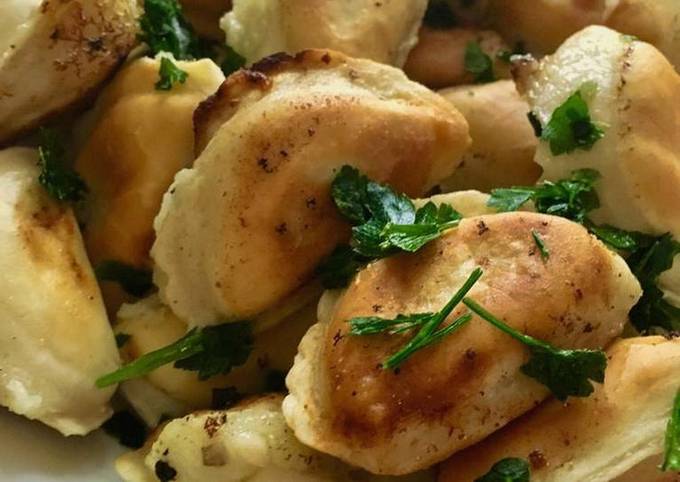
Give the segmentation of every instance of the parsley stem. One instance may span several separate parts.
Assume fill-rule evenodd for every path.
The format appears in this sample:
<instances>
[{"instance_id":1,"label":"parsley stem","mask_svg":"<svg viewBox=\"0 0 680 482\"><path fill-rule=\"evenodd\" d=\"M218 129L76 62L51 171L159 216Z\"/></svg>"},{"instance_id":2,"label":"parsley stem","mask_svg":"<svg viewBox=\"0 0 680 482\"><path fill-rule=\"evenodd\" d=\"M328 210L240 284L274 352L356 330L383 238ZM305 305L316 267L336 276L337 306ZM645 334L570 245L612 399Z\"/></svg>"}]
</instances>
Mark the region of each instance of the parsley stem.
<instances>
[{"instance_id":1,"label":"parsley stem","mask_svg":"<svg viewBox=\"0 0 680 482\"><path fill-rule=\"evenodd\" d=\"M96 380L95 384L98 388L102 388L127 380L145 375L158 368L169 363L188 358L203 351L202 335L198 330L193 330L176 342L170 345L148 353L115 371L105 375Z\"/></svg>"},{"instance_id":2,"label":"parsley stem","mask_svg":"<svg viewBox=\"0 0 680 482\"><path fill-rule=\"evenodd\" d=\"M401 349L386 359L383 363L383 367L387 369L394 369L415 352L433 343L435 343L445 336L455 331L472 318L469 314L462 315L445 328L436 332L435 331L450 314L461 301L483 274L483 270L477 267L441 311L436 314L426 323L422 326L417 334Z\"/></svg>"},{"instance_id":3,"label":"parsley stem","mask_svg":"<svg viewBox=\"0 0 680 482\"><path fill-rule=\"evenodd\" d=\"M542 348L548 351L554 351L557 349L547 343L520 332L511 327L496 317L472 299L465 297L462 301L470 310L505 333L531 347L535 347Z\"/></svg>"}]
</instances>

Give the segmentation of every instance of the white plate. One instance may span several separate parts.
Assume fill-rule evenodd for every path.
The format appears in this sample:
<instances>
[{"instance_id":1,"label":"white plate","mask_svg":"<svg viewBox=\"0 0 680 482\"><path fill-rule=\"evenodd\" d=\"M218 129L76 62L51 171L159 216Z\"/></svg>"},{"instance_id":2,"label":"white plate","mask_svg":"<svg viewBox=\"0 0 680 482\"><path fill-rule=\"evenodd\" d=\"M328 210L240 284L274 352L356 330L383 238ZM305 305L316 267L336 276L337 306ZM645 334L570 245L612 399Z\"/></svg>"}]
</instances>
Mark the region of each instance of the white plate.
<instances>
[{"instance_id":1,"label":"white plate","mask_svg":"<svg viewBox=\"0 0 680 482\"><path fill-rule=\"evenodd\" d=\"M100 431L84 437L63 437L53 430L37 422L32 422L0 408L0 482L121 482L113 467L113 462L118 455L125 451L117 442Z\"/></svg>"}]
</instances>

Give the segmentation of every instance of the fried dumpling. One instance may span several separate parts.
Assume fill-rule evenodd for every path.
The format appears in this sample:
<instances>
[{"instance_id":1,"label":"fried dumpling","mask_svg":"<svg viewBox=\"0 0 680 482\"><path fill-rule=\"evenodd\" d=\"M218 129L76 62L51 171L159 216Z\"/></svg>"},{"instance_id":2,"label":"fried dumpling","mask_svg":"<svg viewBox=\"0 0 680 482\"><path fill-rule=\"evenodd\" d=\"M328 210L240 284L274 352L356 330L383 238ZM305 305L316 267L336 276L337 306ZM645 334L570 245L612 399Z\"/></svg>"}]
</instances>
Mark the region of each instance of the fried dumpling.
<instances>
[{"instance_id":1,"label":"fried dumpling","mask_svg":"<svg viewBox=\"0 0 680 482\"><path fill-rule=\"evenodd\" d=\"M330 184L335 172L344 164L354 165L374 179L389 184L413 197L422 195L452 173L469 142L467 123L454 107L439 96L409 80L399 70L367 60L353 59L333 51L311 50L293 57L276 55L251 69L231 75L216 94L201 105L195 115L198 158L191 169L181 170L163 200L161 211L155 220L156 240L151 253L155 263L154 276L163 301L190 326L213 324L227 320L249 319L277 304L311 280L320 261L349 236L349 226L340 218L330 196Z\"/></svg>"},{"instance_id":2,"label":"fried dumpling","mask_svg":"<svg viewBox=\"0 0 680 482\"><path fill-rule=\"evenodd\" d=\"M287 426L281 412L282 395L266 395L248 400L226 411L214 411L200 412L172 421L159 429L159 433L140 451L121 456L116 464L117 471L126 482L144 482L157 480L152 474L171 473L177 482L397 482L433 482L433 476L426 472L398 478L375 476L346 465L339 461L301 444Z\"/></svg>"},{"instance_id":3,"label":"fried dumpling","mask_svg":"<svg viewBox=\"0 0 680 482\"><path fill-rule=\"evenodd\" d=\"M521 98L512 80L503 80L481 85L452 87L438 92L451 102L465 117L469 125L472 144L463 157L462 163L450 178L441 183L442 191L455 191L465 189L475 189L487 192L494 188L527 185L533 185L541 175L541 167L534 162L534 158L537 142L534 132L527 118L528 106L525 100Z\"/></svg>"},{"instance_id":4,"label":"fried dumpling","mask_svg":"<svg viewBox=\"0 0 680 482\"><path fill-rule=\"evenodd\" d=\"M590 149L578 149L554 156L547 141L540 141L535 160L543 167L545 180L566 179L575 169L588 168L597 170L602 175L595 186L600 202L600 208L593 211L591 217L595 222L611 224L619 228L654 234L670 232L676 237L680 237L680 134L677 127L680 123L680 105L668 100L680 97L680 77L664 56L652 46L604 27L593 26L587 28L568 39L556 53L530 68L528 76L521 76L520 84L535 115L544 127L555 110L576 92L582 90L593 122L605 133Z\"/></svg>"},{"instance_id":5,"label":"fried dumpling","mask_svg":"<svg viewBox=\"0 0 680 482\"><path fill-rule=\"evenodd\" d=\"M127 55L136 42L139 9L136 0L75 0L59 1L37 0L3 0L0 4L0 145L20 133L34 127L44 119L67 108L92 92Z\"/></svg>"},{"instance_id":6,"label":"fried dumpling","mask_svg":"<svg viewBox=\"0 0 680 482\"><path fill-rule=\"evenodd\" d=\"M112 414L108 401L116 387L100 390L94 386L99 375L116 369L119 365L119 357L98 287L84 249L77 222L70 208L51 200L38 181L37 152L31 149L12 148L0 152L0 270L3 274L0 279L0 403L14 412L42 422L58 430L65 435L86 434L96 428Z\"/></svg>"},{"instance_id":7,"label":"fried dumpling","mask_svg":"<svg viewBox=\"0 0 680 482\"><path fill-rule=\"evenodd\" d=\"M155 89L161 58L138 58L124 67L101 94L94 109L86 115L82 130L86 131L85 140L76 158L75 167L88 185L89 191L83 236L89 257L95 265L107 261L114 261L137 268L150 269L149 250L154 240L153 221L160 208L162 197L178 170L191 165L194 155L193 113L196 107L216 90L225 78L222 72L213 62L207 59L196 61L176 61L177 66L189 74L184 83L174 85L171 91ZM108 308L114 314L125 297L117 285L104 282L103 289Z\"/></svg>"},{"instance_id":8,"label":"fried dumpling","mask_svg":"<svg viewBox=\"0 0 680 482\"><path fill-rule=\"evenodd\" d=\"M547 388L521 373L519 368L529 357L525 347L476 317L455 333L409 358L397 371L383 369L380 363L408 340L410 335L349 336L349 319L356 316L379 316L393 319L396 315L439 311L478 265L486 272L469 294L515 329L564 348L602 348L620 334L630 309L640 296L640 286L622 259L586 232L582 226L562 218L533 213L517 212L466 218L452 230L414 254L400 255L374 262L360 272L343 294L328 292L319 307L319 321L303 338L293 367L286 380L290 393L282 405L286 420L302 443L378 474L403 474L427 467L480 440L533 407L548 395ZM544 263L532 237L532 230L538 232L551 255ZM449 319L459 316L464 310L458 306Z\"/></svg>"},{"instance_id":9,"label":"fried dumpling","mask_svg":"<svg viewBox=\"0 0 680 482\"><path fill-rule=\"evenodd\" d=\"M316 48L337 50L350 56L370 59L378 62L402 66L410 50L416 43L418 31L428 0L382 0L378 2L371 0L344 0L340 2L333 0L234 0L232 10L223 17L221 24L226 34L227 43L251 63L278 52L295 53L305 49Z\"/></svg>"},{"instance_id":10,"label":"fried dumpling","mask_svg":"<svg viewBox=\"0 0 680 482\"><path fill-rule=\"evenodd\" d=\"M608 350L609 361L604 383L588 398L571 400L566 404L555 400L548 401L478 444L455 455L441 467L439 482L469 482L485 474L496 461L509 457L519 457L531 462L531 482L566 482L577 481L600 482L667 482L677 481L678 474L661 472L658 468L662 460L665 432L675 395L680 385L676 376L680 366L680 339L667 340L661 337L646 337L620 340Z\"/></svg>"}]
</instances>

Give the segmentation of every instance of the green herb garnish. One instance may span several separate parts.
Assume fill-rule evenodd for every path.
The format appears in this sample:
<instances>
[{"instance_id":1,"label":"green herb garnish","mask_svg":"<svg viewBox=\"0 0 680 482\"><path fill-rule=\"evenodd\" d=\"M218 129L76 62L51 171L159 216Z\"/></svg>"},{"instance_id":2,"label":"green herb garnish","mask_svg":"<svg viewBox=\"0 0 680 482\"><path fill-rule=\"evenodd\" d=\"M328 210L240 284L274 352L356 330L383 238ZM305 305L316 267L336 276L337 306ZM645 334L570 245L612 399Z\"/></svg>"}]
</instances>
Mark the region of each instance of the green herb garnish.
<instances>
[{"instance_id":1,"label":"green herb garnish","mask_svg":"<svg viewBox=\"0 0 680 482\"><path fill-rule=\"evenodd\" d=\"M543 261L546 261L551 257L548 249L539 233L536 230L532 229L531 234L534 241L540 252Z\"/></svg>"},{"instance_id":2,"label":"green herb garnish","mask_svg":"<svg viewBox=\"0 0 680 482\"><path fill-rule=\"evenodd\" d=\"M627 258L627 262L642 286L643 292L642 297L630 312L631 321L639 331L646 332L653 326L658 326L670 331L680 330L680 308L673 305L666 300L662 291L657 285L659 276L672 267L675 256L680 254L680 243L674 240L670 234L666 234L652 240L648 245L639 249Z\"/></svg>"},{"instance_id":3,"label":"green herb garnish","mask_svg":"<svg viewBox=\"0 0 680 482\"><path fill-rule=\"evenodd\" d=\"M423 313L407 315L399 315L393 319L386 319L378 317L356 317L349 320L350 326L350 334L356 336L383 334L400 334L414 330L418 330L411 340L398 351L386 359L381 366L386 369L395 369L411 356L418 351L440 341L444 337L452 333L469 321L472 317L469 313L458 317L445 327L439 328L455 308L459 304L481 276L483 271L478 267L471 274L461 288L457 291L446 305L438 313Z\"/></svg>"},{"instance_id":4,"label":"green herb garnish","mask_svg":"<svg viewBox=\"0 0 680 482\"><path fill-rule=\"evenodd\" d=\"M155 85L156 90L170 90L174 84L179 83L184 84L188 77L188 73L179 68L170 58L162 57L159 72L159 79Z\"/></svg>"},{"instance_id":5,"label":"green herb garnish","mask_svg":"<svg viewBox=\"0 0 680 482\"><path fill-rule=\"evenodd\" d=\"M437 206L430 202L417 209L410 198L394 191L388 186L371 181L352 166L343 166L332 183L331 192L334 202L342 215L354 225L350 245L338 248L322 262L318 270L325 287L336 288L344 286L362 265L371 260L389 256L400 251L415 252L431 241L441 236L444 231L457 226L462 218L450 205L444 204Z\"/></svg>"},{"instance_id":6,"label":"green herb garnish","mask_svg":"<svg viewBox=\"0 0 680 482\"><path fill-rule=\"evenodd\" d=\"M152 274L150 270L139 268L121 262L110 260L99 263L95 268L95 275L99 281L109 281L118 283L128 294L139 298L147 294L153 288L152 278Z\"/></svg>"},{"instance_id":7,"label":"green herb garnish","mask_svg":"<svg viewBox=\"0 0 680 482\"><path fill-rule=\"evenodd\" d=\"M530 482L530 470L528 462L519 458L505 458L494 464L488 473L481 477L476 479L475 482Z\"/></svg>"},{"instance_id":8,"label":"green herb garnish","mask_svg":"<svg viewBox=\"0 0 680 482\"><path fill-rule=\"evenodd\" d=\"M554 111L548 123L542 131L541 139L549 142L551 151L554 156L572 152L577 149L590 150L597 140L603 137L604 131L591 120L588 106L583 96L584 86L572 95Z\"/></svg>"},{"instance_id":9,"label":"green herb garnish","mask_svg":"<svg viewBox=\"0 0 680 482\"><path fill-rule=\"evenodd\" d=\"M478 42L469 42L466 47L464 58L464 64L465 70L473 75L475 83L487 83L495 81L496 77L494 71L493 61L490 56L485 53Z\"/></svg>"},{"instance_id":10,"label":"green herb garnish","mask_svg":"<svg viewBox=\"0 0 680 482\"><path fill-rule=\"evenodd\" d=\"M39 156L39 164L41 171L38 179L40 183L55 200L62 201L73 202L80 201L88 190L86 184L75 171L66 165L65 160L65 150L55 130L45 128L41 128L39 132L40 139L38 148Z\"/></svg>"},{"instance_id":11,"label":"green herb garnish","mask_svg":"<svg viewBox=\"0 0 680 482\"><path fill-rule=\"evenodd\" d=\"M497 461L486 474L475 480L475 482L529 482L530 479L529 464L525 459L508 458Z\"/></svg>"},{"instance_id":12,"label":"green herb garnish","mask_svg":"<svg viewBox=\"0 0 680 482\"><path fill-rule=\"evenodd\" d=\"M470 310L500 330L526 345L529 349L531 354L530 360L520 368L523 373L535 379L550 389L556 398L563 401L569 396L586 397L592 393L594 389L590 380L600 383L604 382L604 373L607 363L606 354L600 350L578 349L559 349L545 342L522 333L507 325L470 298L466 298L462 301Z\"/></svg>"},{"instance_id":13,"label":"green herb garnish","mask_svg":"<svg viewBox=\"0 0 680 482\"><path fill-rule=\"evenodd\" d=\"M174 362L174 367L187 370L197 371L199 380L203 380L219 374L226 374L234 367L242 365L246 362L253 346L252 328L250 322L242 321L206 327L200 330L194 328L183 337L170 345L146 354L119 369L96 380L96 387L103 388L127 380L143 376L161 366Z\"/></svg>"},{"instance_id":14,"label":"green herb garnish","mask_svg":"<svg viewBox=\"0 0 680 482\"><path fill-rule=\"evenodd\" d=\"M680 390L678 390L674 399L671 416L667 425L665 437L665 445L664 460L660 468L664 471L680 471Z\"/></svg>"},{"instance_id":15,"label":"green herb garnish","mask_svg":"<svg viewBox=\"0 0 680 482\"><path fill-rule=\"evenodd\" d=\"M229 45L225 45L224 48L225 54L224 58L221 63L221 68L223 72L226 77L237 71L246 65L246 59L238 53L231 47Z\"/></svg>"}]
</instances>

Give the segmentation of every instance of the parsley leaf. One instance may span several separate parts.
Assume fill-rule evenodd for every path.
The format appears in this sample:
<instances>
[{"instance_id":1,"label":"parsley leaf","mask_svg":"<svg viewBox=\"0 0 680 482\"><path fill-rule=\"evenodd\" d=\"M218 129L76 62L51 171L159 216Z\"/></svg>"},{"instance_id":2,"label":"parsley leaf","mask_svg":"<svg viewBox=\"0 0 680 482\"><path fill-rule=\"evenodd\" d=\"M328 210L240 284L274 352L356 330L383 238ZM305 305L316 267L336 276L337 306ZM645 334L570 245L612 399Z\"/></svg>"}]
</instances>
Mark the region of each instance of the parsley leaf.
<instances>
[{"instance_id":1,"label":"parsley leaf","mask_svg":"<svg viewBox=\"0 0 680 482\"><path fill-rule=\"evenodd\" d=\"M548 123L542 131L541 139L549 142L551 153L555 156L571 152L577 149L590 150L597 140L603 137L604 131L593 122L590 115L588 106L582 95L583 87L573 94L554 111Z\"/></svg>"},{"instance_id":2,"label":"parsley leaf","mask_svg":"<svg viewBox=\"0 0 680 482\"><path fill-rule=\"evenodd\" d=\"M100 281L110 281L118 283L128 294L140 298L147 294L153 287L151 271L144 269L135 267L121 262L110 260L99 263L95 268L95 276Z\"/></svg>"},{"instance_id":3,"label":"parsley leaf","mask_svg":"<svg viewBox=\"0 0 680 482\"><path fill-rule=\"evenodd\" d=\"M485 53L478 42L469 42L466 47L464 58L464 64L465 70L473 75L475 83L488 83L496 80L493 67L493 62L490 56Z\"/></svg>"},{"instance_id":4,"label":"parsley leaf","mask_svg":"<svg viewBox=\"0 0 680 482\"><path fill-rule=\"evenodd\" d=\"M491 196L487 205L501 212L514 211L518 209L528 201L533 201L538 212L564 217L577 222L584 222L587 212L599 207L599 200L593 186L600 176L597 171L590 169L580 169L572 172L571 177L555 182L547 181L535 186L503 188L491 190Z\"/></svg>"},{"instance_id":5,"label":"parsley leaf","mask_svg":"<svg viewBox=\"0 0 680 482\"><path fill-rule=\"evenodd\" d=\"M672 305L665 299L662 290L658 288L657 283L659 276L672 267L674 257L680 253L680 243L674 240L670 234L665 234L655 239L647 246L638 250L628 257L627 261L632 271L639 280L643 290L642 297L630 312L630 319L637 329L644 332L653 326L659 326L667 330L675 331L680 329L680 308Z\"/></svg>"},{"instance_id":6,"label":"parsley leaf","mask_svg":"<svg viewBox=\"0 0 680 482\"><path fill-rule=\"evenodd\" d=\"M532 229L531 232L534 241L540 252L543 261L547 261L550 257L550 254L545 243L540 235L536 230Z\"/></svg>"},{"instance_id":7,"label":"parsley leaf","mask_svg":"<svg viewBox=\"0 0 680 482\"><path fill-rule=\"evenodd\" d=\"M188 78L188 73L179 68L170 58L162 57L159 72L159 79L155 85L156 90L170 90L174 84L179 83L184 84Z\"/></svg>"},{"instance_id":8,"label":"parsley leaf","mask_svg":"<svg viewBox=\"0 0 680 482\"><path fill-rule=\"evenodd\" d=\"M607 363L606 354L600 350L578 349L559 349L547 343L515 330L486 310L473 300L469 298L464 298L463 302L469 309L494 326L524 344L529 348L531 356L529 361L521 367L522 372L538 381L547 387L557 399L564 401L569 396L586 397L592 393L594 389L590 380L600 383L604 382L604 373Z\"/></svg>"},{"instance_id":9,"label":"parsley leaf","mask_svg":"<svg viewBox=\"0 0 680 482\"><path fill-rule=\"evenodd\" d=\"M440 328L441 325L470 290L481 276L483 271L477 267L471 274L461 288L457 291L446 305L438 313L422 313L407 315L399 315L393 319L388 319L377 317L356 317L349 320L350 326L350 335L358 336L373 335L382 333L391 334L399 334L418 329L416 333L406 345L385 360L382 365L384 369L395 369L416 352L439 341L446 336L452 333L469 321L472 317L469 313L458 317L444 328Z\"/></svg>"},{"instance_id":10,"label":"parsley leaf","mask_svg":"<svg viewBox=\"0 0 680 482\"><path fill-rule=\"evenodd\" d=\"M678 390L674 399L671 416L667 425L665 439L665 447L664 460L661 466L661 470L666 471L680 471L680 390Z\"/></svg>"},{"instance_id":11,"label":"parsley leaf","mask_svg":"<svg viewBox=\"0 0 680 482\"><path fill-rule=\"evenodd\" d=\"M475 482L530 482L530 470L528 462L519 458L505 458L494 464L488 473L481 477L476 479Z\"/></svg>"},{"instance_id":12,"label":"parsley leaf","mask_svg":"<svg viewBox=\"0 0 680 482\"><path fill-rule=\"evenodd\" d=\"M439 237L445 231L458 225L462 216L449 205L445 204L438 206L430 202L417 209L410 198L394 191L388 186L371 181L356 169L347 165L342 167L331 185L331 195L337 208L344 217L354 225L349 247L341 246L322 262L317 271L326 289L344 287L360 267L371 260L388 256L400 251L415 252L431 241Z\"/></svg>"},{"instance_id":13,"label":"parsley leaf","mask_svg":"<svg viewBox=\"0 0 680 482\"><path fill-rule=\"evenodd\" d=\"M46 189L50 196L59 201L64 201L75 202L81 200L88 189L84 182L77 173L66 165L64 160L65 154L65 150L58 137L57 132L51 129L41 128L39 132L40 140L38 149L39 155L39 164L41 171L39 177L40 184Z\"/></svg>"},{"instance_id":14,"label":"parsley leaf","mask_svg":"<svg viewBox=\"0 0 680 482\"><path fill-rule=\"evenodd\" d=\"M194 328L183 337L170 345L146 354L117 370L101 377L96 382L96 386L101 388L134 378L143 376L161 366L174 362L174 366L181 369L197 371L199 380L203 380L219 374L226 374L234 367L244 364L252 350L253 344L252 326L248 321L237 322L205 327L201 330Z\"/></svg>"},{"instance_id":15,"label":"parsley leaf","mask_svg":"<svg viewBox=\"0 0 680 482\"><path fill-rule=\"evenodd\" d=\"M237 71L246 65L246 59L238 53L231 47L229 45L225 45L224 48L225 54L224 58L221 63L221 69L225 76L226 77Z\"/></svg>"},{"instance_id":16,"label":"parsley leaf","mask_svg":"<svg viewBox=\"0 0 680 482\"><path fill-rule=\"evenodd\" d=\"M140 20L141 34L139 38L148 45L152 55L162 52L169 52L177 59L189 59L200 57L199 53L201 49L199 42L187 20L183 16L181 7L177 0L144 0L144 12Z\"/></svg>"}]
</instances>

